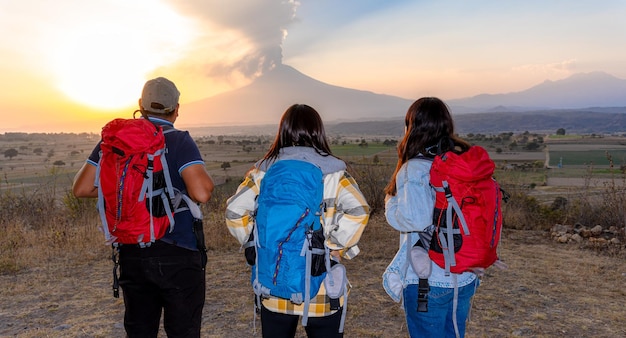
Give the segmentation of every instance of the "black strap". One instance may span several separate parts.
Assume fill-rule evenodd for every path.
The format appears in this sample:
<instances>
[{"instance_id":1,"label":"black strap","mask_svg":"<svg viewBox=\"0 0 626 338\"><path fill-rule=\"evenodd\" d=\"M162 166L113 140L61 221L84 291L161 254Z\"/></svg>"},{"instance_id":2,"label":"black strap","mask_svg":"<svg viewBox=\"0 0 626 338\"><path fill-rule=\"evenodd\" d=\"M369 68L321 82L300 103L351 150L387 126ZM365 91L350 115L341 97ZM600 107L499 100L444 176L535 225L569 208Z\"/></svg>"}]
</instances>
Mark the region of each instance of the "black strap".
<instances>
[{"instance_id":1,"label":"black strap","mask_svg":"<svg viewBox=\"0 0 626 338\"><path fill-rule=\"evenodd\" d=\"M206 246L205 241L203 229L203 223L202 219L194 219L193 224L193 231L195 235L196 239L196 243L197 247L200 252L202 261L202 265L203 269L205 268L208 260L208 250Z\"/></svg>"},{"instance_id":2,"label":"black strap","mask_svg":"<svg viewBox=\"0 0 626 338\"><path fill-rule=\"evenodd\" d=\"M341 298L332 298L328 297L329 300L330 310L338 310L341 308L340 299Z\"/></svg>"},{"instance_id":3,"label":"black strap","mask_svg":"<svg viewBox=\"0 0 626 338\"><path fill-rule=\"evenodd\" d=\"M509 193L500 187L499 188L502 194L502 200L506 203L507 203L511 196Z\"/></svg>"},{"instance_id":4,"label":"black strap","mask_svg":"<svg viewBox=\"0 0 626 338\"><path fill-rule=\"evenodd\" d=\"M443 137L438 141L437 146L437 155L441 155L448 151L453 151L455 147L454 141L449 137ZM447 149L444 150L444 146L447 146Z\"/></svg>"},{"instance_id":5,"label":"black strap","mask_svg":"<svg viewBox=\"0 0 626 338\"><path fill-rule=\"evenodd\" d=\"M112 284L113 294L114 298L119 298L119 279L117 271L118 271L119 263L119 249L114 245L112 245L112 254L111 258L114 263L113 272L113 286Z\"/></svg>"},{"instance_id":6,"label":"black strap","mask_svg":"<svg viewBox=\"0 0 626 338\"><path fill-rule=\"evenodd\" d=\"M427 312L428 310L428 300L429 286L428 279L424 279L420 278L419 280L418 289L418 304L417 311L420 312Z\"/></svg>"}]
</instances>

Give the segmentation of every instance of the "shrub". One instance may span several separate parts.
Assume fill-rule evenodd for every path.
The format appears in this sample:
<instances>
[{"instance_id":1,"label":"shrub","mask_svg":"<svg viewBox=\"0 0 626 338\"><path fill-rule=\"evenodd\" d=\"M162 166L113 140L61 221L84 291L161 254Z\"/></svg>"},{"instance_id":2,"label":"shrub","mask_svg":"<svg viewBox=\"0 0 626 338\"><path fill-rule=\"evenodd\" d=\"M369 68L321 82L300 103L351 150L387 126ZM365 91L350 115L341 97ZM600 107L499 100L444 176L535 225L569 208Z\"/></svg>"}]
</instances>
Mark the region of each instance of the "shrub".
<instances>
[{"instance_id":1,"label":"shrub","mask_svg":"<svg viewBox=\"0 0 626 338\"><path fill-rule=\"evenodd\" d=\"M96 199L80 198L76 198L71 191L68 190L64 195L62 201L65 208L67 212L67 217L72 220L76 220L87 215L95 216L97 214L96 205Z\"/></svg>"},{"instance_id":2,"label":"shrub","mask_svg":"<svg viewBox=\"0 0 626 338\"><path fill-rule=\"evenodd\" d=\"M238 180L229 180L224 184L216 186L208 203L202 205L202 209L204 217L204 229L206 242L208 250L219 250L225 248L236 248L240 245L230 234L225 223L225 217L226 203L228 198L235 194L237 187L241 182Z\"/></svg>"},{"instance_id":3,"label":"shrub","mask_svg":"<svg viewBox=\"0 0 626 338\"><path fill-rule=\"evenodd\" d=\"M350 166L349 171L353 176L358 184L360 189L370 206L372 215L373 214L384 211L384 202L385 194L383 190L389 181L395 167L389 164L381 163L351 163Z\"/></svg>"},{"instance_id":4,"label":"shrub","mask_svg":"<svg viewBox=\"0 0 626 338\"><path fill-rule=\"evenodd\" d=\"M102 234L98 231L99 219L94 209L88 208L81 209L74 213L56 199L55 189L44 189L35 193L28 193L24 191L18 193L7 191L0 198L0 273L12 273L28 267L41 266L53 260L83 262L106 258L109 246L104 245Z\"/></svg>"},{"instance_id":5,"label":"shrub","mask_svg":"<svg viewBox=\"0 0 626 338\"><path fill-rule=\"evenodd\" d=\"M4 227L13 223L19 223L28 228L39 229L45 227L50 219L59 213L55 205L55 198L47 191L28 193L26 192L16 193L9 190L0 196L0 227Z\"/></svg>"}]
</instances>

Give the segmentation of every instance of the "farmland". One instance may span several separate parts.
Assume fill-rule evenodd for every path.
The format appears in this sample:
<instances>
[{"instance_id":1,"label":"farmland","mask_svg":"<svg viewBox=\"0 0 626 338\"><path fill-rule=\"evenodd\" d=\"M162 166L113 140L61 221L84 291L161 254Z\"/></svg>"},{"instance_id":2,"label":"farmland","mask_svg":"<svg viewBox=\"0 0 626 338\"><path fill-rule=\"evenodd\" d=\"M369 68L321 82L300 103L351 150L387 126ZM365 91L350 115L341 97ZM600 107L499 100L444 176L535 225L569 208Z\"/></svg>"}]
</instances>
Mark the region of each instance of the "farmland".
<instances>
[{"instance_id":1,"label":"farmland","mask_svg":"<svg viewBox=\"0 0 626 338\"><path fill-rule=\"evenodd\" d=\"M533 136L523 135L510 135L512 139L504 140L483 135L476 139L468 138L473 143L481 145L488 150L498 169L498 176L516 178L517 183L559 187L583 184L582 178L591 176L595 179L613 179L621 174L620 167L626 165L626 137L585 137L581 136L559 137L552 135L538 136L543 140L537 149L525 150L523 142L533 142ZM34 189L53 184L57 187L67 187L76 171L80 168L98 140L98 134L32 134L10 133L0 136L0 177L0 190L15 189ZM218 184L234 178L238 179L265 153L273 139L273 135L194 135L206 164L207 169ZM331 136L333 153L351 163L376 163L382 165L396 165L395 143L397 136L368 138L361 136ZM18 153L14 156L7 156L7 152L12 149ZM562 181L555 178L575 179Z\"/></svg>"}]
</instances>

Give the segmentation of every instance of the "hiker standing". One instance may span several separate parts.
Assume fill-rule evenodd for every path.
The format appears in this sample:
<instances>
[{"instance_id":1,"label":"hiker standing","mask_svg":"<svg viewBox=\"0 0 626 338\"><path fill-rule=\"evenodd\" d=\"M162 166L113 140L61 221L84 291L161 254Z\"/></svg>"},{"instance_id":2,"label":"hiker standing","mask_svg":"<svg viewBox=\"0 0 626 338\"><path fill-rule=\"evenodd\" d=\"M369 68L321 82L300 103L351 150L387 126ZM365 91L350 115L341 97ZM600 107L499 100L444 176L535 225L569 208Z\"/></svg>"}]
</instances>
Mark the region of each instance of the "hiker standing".
<instances>
[{"instance_id":1,"label":"hiker standing","mask_svg":"<svg viewBox=\"0 0 626 338\"><path fill-rule=\"evenodd\" d=\"M383 285L388 294L396 301L403 301L407 326L410 337L463 337L465 332L465 324L470 308L470 301L479 283L477 276L472 272L446 275L444 269L433 263L428 258L427 250L419 251L409 251L433 222L433 193L429 184L429 172L433 159L438 152L451 151L458 153L468 150L470 145L455 135L452 118L446 104L437 98L425 97L417 100L409 107L405 119L405 134L398 146L398 162L394 173L386 188L385 209L386 219L392 227L400 232L400 249L383 276ZM439 140L443 139L452 139L453 146ZM418 311L419 301L423 301L424 308ZM455 301L455 285L458 292ZM437 149L439 143L444 149Z\"/></svg>"},{"instance_id":2,"label":"hiker standing","mask_svg":"<svg viewBox=\"0 0 626 338\"><path fill-rule=\"evenodd\" d=\"M310 105L294 104L285 111L279 123L279 129L274 141L266 155L249 171L235 194L227 202L226 223L231 234L244 246L248 241L255 226L255 217L261 217L261 210L257 210L257 203L262 204L263 195L258 195L270 186L263 186L264 176L269 183L272 167L286 160L298 160L313 164L321 169L323 183L323 208L318 217L323 225L323 240L335 263L342 258L351 259L359 253L358 242L369 218L369 206L354 180L347 172L345 162L333 156L327 142L323 123L318 113ZM258 295L263 337L295 337L299 319L306 319L305 331L309 337L343 337L343 322L345 315L347 292L340 297L338 302L330 296L334 292L322 282L316 295L312 296L308 307L304 303L266 294ZM255 285L255 266L252 269L253 285Z\"/></svg>"},{"instance_id":3,"label":"hiker standing","mask_svg":"<svg viewBox=\"0 0 626 338\"><path fill-rule=\"evenodd\" d=\"M162 311L165 331L169 337L200 337L202 311L205 300L205 271L206 255L203 238L194 233L202 230L194 227L194 219L190 209L174 213L175 226L171 225L163 237L146 246L135 244L122 244L118 246L120 271L119 284L122 289L125 307L124 324L128 337L157 337ZM174 83L165 78L159 77L146 82L139 100L139 110L142 116L164 131L167 150L166 157L171 183L176 190L184 193L191 198L188 204L208 202L215 185L206 170L199 149L187 131L174 130L174 124L179 114L179 92ZM102 141L100 141L74 179L73 192L76 197L98 197L98 189L95 185L98 164L100 159ZM98 173L103 176L108 173Z\"/></svg>"}]
</instances>

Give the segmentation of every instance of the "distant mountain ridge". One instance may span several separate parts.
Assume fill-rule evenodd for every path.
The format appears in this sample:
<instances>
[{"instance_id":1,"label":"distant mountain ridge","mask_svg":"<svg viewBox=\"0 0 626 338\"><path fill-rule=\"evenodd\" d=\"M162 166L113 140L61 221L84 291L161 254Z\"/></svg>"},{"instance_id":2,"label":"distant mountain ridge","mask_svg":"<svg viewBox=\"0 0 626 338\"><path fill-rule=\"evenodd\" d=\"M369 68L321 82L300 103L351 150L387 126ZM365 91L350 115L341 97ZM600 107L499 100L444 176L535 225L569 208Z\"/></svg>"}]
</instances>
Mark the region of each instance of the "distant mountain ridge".
<instances>
[{"instance_id":1,"label":"distant mountain ridge","mask_svg":"<svg viewBox=\"0 0 626 338\"><path fill-rule=\"evenodd\" d=\"M286 108L294 103L306 103L318 110L325 121L370 121L402 118L415 97L411 99L330 85L307 76L287 65L279 65L272 70L262 75L247 86L198 101L185 104L184 109L185 121L193 121L197 125L241 125L276 124ZM620 111L619 107L626 107L626 81L602 72L576 74L566 79L555 81L547 81L523 91L503 94L483 94L467 98L446 100L454 115L470 113L503 112L522 112L557 109L587 109L594 106L593 111Z\"/></svg>"},{"instance_id":2,"label":"distant mountain ridge","mask_svg":"<svg viewBox=\"0 0 626 338\"><path fill-rule=\"evenodd\" d=\"M554 81L547 80L540 84L523 91L504 94L482 94L468 98L448 100L447 102L456 113L466 113L496 111L526 111L544 109L574 109L594 107L621 107L626 106L626 81L602 72L592 72L590 73L579 73L562 80Z\"/></svg>"},{"instance_id":3,"label":"distant mountain ridge","mask_svg":"<svg viewBox=\"0 0 626 338\"><path fill-rule=\"evenodd\" d=\"M521 133L526 131L539 133L554 134L559 128L563 128L570 134L626 134L626 106L613 112L598 113L597 111L583 109L577 110L563 110L559 109L540 111L462 114L455 116L455 131L462 135L470 133L480 133L490 135L495 135L505 132ZM404 131L404 125L402 117L393 120L383 121L375 121L328 123L327 130L328 134L353 135L386 136L402 137Z\"/></svg>"}]
</instances>

